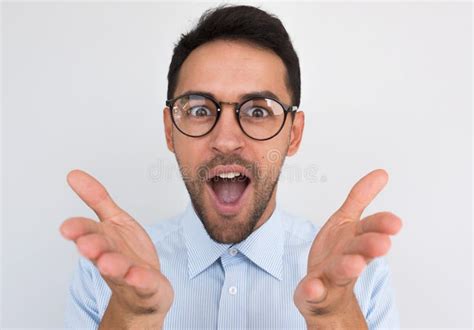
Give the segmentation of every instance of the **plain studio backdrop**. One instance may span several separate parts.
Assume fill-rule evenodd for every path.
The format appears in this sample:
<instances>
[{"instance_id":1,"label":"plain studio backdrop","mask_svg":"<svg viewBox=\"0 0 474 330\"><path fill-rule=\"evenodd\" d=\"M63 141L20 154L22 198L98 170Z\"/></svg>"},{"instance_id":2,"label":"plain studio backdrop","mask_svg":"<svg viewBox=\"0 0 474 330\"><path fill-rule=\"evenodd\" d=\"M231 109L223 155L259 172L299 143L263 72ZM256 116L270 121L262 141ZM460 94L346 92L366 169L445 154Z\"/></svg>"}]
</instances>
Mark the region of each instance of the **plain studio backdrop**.
<instances>
[{"instance_id":1,"label":"plain studio backdrop","mask_svg":"<svg viewBox=\"0 0 474 330\"><path fill-rule=\"evenodd\" d=\"M300 152L286 161L279 186L278 203L287 210L321 224L338 208L355 182L374 168L385 168L390 176L389 183L363 215L390 210L404 219L404 229L394 239L388 256L403 328L470 328L472 307L471 146L471 41L472 4L468 3L358 3L327 3L253 3L279 16L287 28L301 61L302 77L301 109L306 112L306 127ZM61 327L68 286L78 260L78 253L74 244L62 238L58 228L65 219L72 216L96 217L66 184L66 175L71 169L80 168L97 177L121 206L143 223L163 221L182 210L188 200L174 157L166 148L162 120L167 82L166 77L174 42L195 23L203 11L217 3L170 3L96 2L64 3L2 3L2 159L2 327L44 328Z\"/></svg>"}]
</instances>

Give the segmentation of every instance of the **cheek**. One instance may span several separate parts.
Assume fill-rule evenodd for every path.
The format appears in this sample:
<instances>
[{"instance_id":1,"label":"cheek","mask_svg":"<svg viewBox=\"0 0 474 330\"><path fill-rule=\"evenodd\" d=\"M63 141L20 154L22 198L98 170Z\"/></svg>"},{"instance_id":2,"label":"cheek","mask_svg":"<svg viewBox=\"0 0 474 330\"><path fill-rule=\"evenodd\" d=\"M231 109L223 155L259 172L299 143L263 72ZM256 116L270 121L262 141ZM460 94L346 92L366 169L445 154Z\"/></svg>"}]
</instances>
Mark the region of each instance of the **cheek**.
<instances>
[{"instance_id":1,"label":"cheek","mask_svg":"<svg viewBox=\"0 0 474 330\"><path fill-rule=\"evenodd\" d=\"M274 165L280 166L286 156L286 152L288 148L289 142L289 129L285 126L278 135L271 139L262 143L260 147L260 162L269 165L276 166Z\"/></svg>"},{"instance_id":2,"label":"cheek","mask_svg":"<svg viewBox=\"0 0 474 330\"><path fill-rule=\"evenodd\" d=\"M271 179L272 181L277 177L279 173L285 156L285 152L286 148L282 148L281 144L277 146L276 144L272 144L272 146L267 148L259 153L258 166L258 179Z\"/></svg>"},{"instance_id":3,"label":"cheek","mask_svg":"<svg viewBox=\"0 0 474 330\"><path fill-rule=\"evenodd\" d=\"M186 137L180 134L173 138L176 157L178 158L182 166L185 166L189 169L194 173L197 169L199 165L206 161L206 156L208 152L208 144L210 143L202 139Z\"/></svg>"}]
</instances>

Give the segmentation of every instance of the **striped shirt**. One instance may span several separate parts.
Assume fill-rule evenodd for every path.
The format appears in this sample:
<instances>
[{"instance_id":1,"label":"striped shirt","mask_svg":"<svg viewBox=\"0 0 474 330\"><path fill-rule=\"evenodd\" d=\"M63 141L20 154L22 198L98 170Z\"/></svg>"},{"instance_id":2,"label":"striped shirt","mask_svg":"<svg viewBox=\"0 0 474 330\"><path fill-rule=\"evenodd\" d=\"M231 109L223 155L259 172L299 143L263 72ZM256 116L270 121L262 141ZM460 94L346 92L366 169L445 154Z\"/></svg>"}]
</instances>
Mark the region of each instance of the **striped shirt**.
<instances>
[{"instance_id":1,"label":"striped shirt","mask_svg":"<svg viewBox=\"0 0 474 330\"><path fill-rule=\"evenodd\" d=\"M238 244L218 244L210 238L190 202L183 213L171 219L152 225L144 226L155 245L160 259L161 270L171 283L175 293L173 304L165 319L164 329L306 329L306 323L293 302L293 294L298 283L306 274L309 249L320 227L311 222L286 213L277 206L269 219L246 239ZM97 328L109 302L111 291L93 264L81 255L69 289L65 317L66 328ZM370 329L399 328L399 321L394 292L391 285L391 274L385 257L380 257L372 260L357 280L353 290Z\"/></svg>"}]
</instances>

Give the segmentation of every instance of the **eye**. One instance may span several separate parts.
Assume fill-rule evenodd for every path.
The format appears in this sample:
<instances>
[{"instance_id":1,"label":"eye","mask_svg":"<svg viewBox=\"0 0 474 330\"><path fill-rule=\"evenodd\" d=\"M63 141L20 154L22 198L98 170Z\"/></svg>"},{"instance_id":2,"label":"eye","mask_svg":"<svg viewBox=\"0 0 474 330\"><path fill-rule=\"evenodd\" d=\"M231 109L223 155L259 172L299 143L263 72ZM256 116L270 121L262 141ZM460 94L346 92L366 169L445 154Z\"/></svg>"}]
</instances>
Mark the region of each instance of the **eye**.
<instances>
[{"instance_id":1,"label":"eye","mask_svg":"<svg viewBox=\"0 0 474 330\"><path fill-rule=\"evenodd\" d=\"M255 107L248 109L246 112L246 116L256 118L260 118L268 116L272 114L266 109L259 107Z\"/></svg>"},{"instance_id":2,"label":"eye","mask_svg":"<svg viewBox=\"0 0 474 330\"><path fill-rule=\"evenodd\" d=\"M201 106L197 106L188 110L188 115L189 115L193 117L202 117L211 116L212 114L211 110L208 109L208 108Z\"/></svg>"}]
</instances>

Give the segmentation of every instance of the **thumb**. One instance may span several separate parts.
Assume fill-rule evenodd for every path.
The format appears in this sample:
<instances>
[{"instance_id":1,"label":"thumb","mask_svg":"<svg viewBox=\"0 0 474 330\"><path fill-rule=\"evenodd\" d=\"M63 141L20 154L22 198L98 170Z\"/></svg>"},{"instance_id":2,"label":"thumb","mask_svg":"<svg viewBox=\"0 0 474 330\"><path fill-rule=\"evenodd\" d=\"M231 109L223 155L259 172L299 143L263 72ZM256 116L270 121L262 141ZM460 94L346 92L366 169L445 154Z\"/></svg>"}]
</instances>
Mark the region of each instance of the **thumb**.
<instances>
[{"instance_id":1,"label":"thumb","mask_svg":"<svg viewBox=\"0 0 474 330\"><path fill-rule=\"evenodd\" d=\"M297 288L295 292L294 300L301 302L304 304L317 304L322 302L327 298L328 291L324 283L320 279L316 277L310 278L307 275L300 283Z\"/></svg>"},{"instance_id":2,"label":"thumb","mask_svg":"<svg viewBox=\"0 0 474 330\"><path fill-rule=\"evenodd\" d=\"M307 284L309 291L308 289L309 294L307 298L308 302L315 303L319 303L325 300L327 295L327 289L323 282L318 278L314 278L314 279L309 280Z\"/></svg>"},{"instance_id":3,"label":"thumb","mask_svg":"<svg viewBox=\"0 0 474 330\"><path fill-rule=\"evenodd\" d=\"M101 221L103 221L114 216L122 214L126 214L112 199L102 184L92 176L81 170L76 169L69 172L67 176L67 181L72 189L97 215Z\"/></svg>"}]
</instances>

